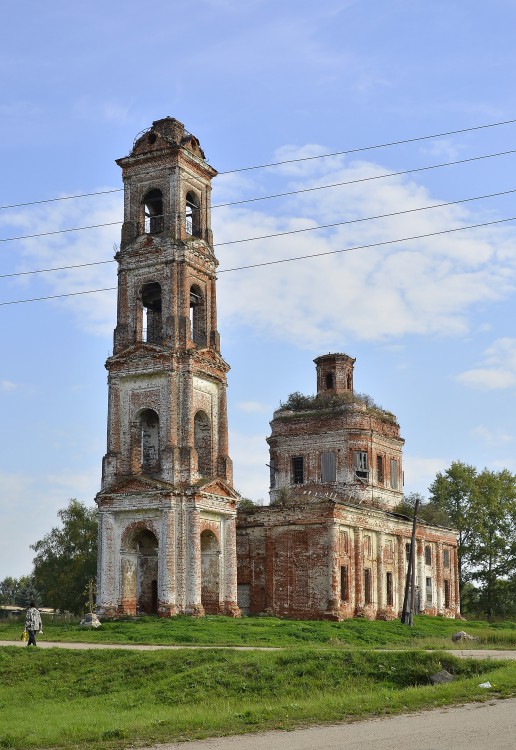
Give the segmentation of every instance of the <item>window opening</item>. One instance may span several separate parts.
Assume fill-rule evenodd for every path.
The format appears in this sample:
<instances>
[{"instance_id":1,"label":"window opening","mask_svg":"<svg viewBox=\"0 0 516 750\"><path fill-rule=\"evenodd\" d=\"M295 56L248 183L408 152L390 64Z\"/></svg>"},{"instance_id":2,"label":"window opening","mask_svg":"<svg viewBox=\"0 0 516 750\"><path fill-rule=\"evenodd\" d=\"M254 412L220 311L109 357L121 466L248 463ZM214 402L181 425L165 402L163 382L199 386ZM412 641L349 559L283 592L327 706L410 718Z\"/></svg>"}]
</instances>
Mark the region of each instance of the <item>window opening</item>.
<instances>
[{"instance_id":1,"label":"window opening","mask_svg":"<svg viewBox=\"0 0 516 750\"><path fill-rule=\"evenodd\" d=\"M193 285L190 290L190 316L191 340L196 344L202 346L206 346L205 304L203 295L199 286Z\"/></svg>"},{"instance_id":2,"label":"window opening","mask_svg":"<svg viewBox=\"0 0 516 750\"><path fill-rule=\"evenodd\" d=\"M363 537L363 544L364 554L368 556L371 556L372 551L372 547L371 536L367 535Z\"/></svg>"},{"instance_id":3,"label":"window opening","mask_svg":"<svg viewBox=\"0 0 516 750\"><path fill-rule=\"evenodd\" d=\"M371 569L367 568L364 571L364 598L365 604L372 604L372 584Z\"/></svg>"},{"instance_id":4,"label":"window opening","mask_svg":"<svg viewBox=\"0 0 516 750\"><path fill-rule=\"evenodd\" d=\"M336 481L336 456L335 452L323 452L320 457L321 465L321 479L323 483L334 482Z\"/></svg>"},{"instance_id":5,"label":"window opening","mask_svg":"<svg viewBox=\"0 0 516 750\"><path fill-rule=\"evenodd\" d=\"M292 476L294 484L302 484L304 481L304 457L292 457Z\"/></svg>"},{"instance_id":6,"label":"window opening","mask_svg":"<svg viewBox=\"0 0 516 750\"><path fill-rule=\"evenodd\" d=\"M198 237L201 237L200 218L200 214L199 201L196 195L191 191L186 194L185 226L187 235Z\"/></svg>"},{"instance_id":7,"label":"window opening","mask_svg":"<svg viewBox=\"0 0 516 750\"><path fill-rule=\"evenodd\" d=\"M385 544L385 559L390 561L394 560L394 545L392 540L387 540Z\"/></svg>"},{"instance_id":8,"label":"window opening","mask_svg":"<svg viewBox=\"0 0 516 750\"><path fill-rule=\"evenodd\" d=\"M431 547L427 545L426 547L425 545L425 564L429 567L432 563L432 554Z\"/></svg>"},{"instance_id":9,"label":"window opening","mask_svg":"<svg viewBox=\"0 0 516 750\"><path fill-rule=\"evenodd\" d=\"M368 479L368 456L367 452L361 451L354 451L354 461L355 477L362 479Z\"/></svg>"},{"instance_id":10,"label":"window opening","mask_svg":"<svg viewBox=\"0 0 516 750\"><path fill-rule=\"evenodd\" d=\"M198 473L202 476L211 476L212 472L212 448L211 429L210 420L204 411L199 411L195 414L194 421L194 446L197 452L198 462Z\"/></svg>"},{"instance_id":11,"label":"window opening","mask_svg":"<svg viewBox=\"0 0 516 750\"><path fill-rule=\"evenodd\" d=\"M327 390L328 389L333 389L334 387L334 374L330 372L326 374L325 382Z\"/></svg>"},{"instance_id":12,"label":"window opening","mask_svg":"<svg viewBox=\"0 0 516 750\"><path fill-rule=\"evenodd\" d=\"M443 564L444 568L450 568L450 553L449 549L444 549L443 552Z\"/></svg>"},{"instance_id":13,"label":"window opening","mask_svg":"<svg viewBox=\"0 0 516 750\"><path fill-rule=\"evenodd\" d=\"M411 553L411 543L406 543L405 547L406 555L406 561L408 562L410 561Z\"/></svg>"},{"instance_id":14,"label":"window opening","mask_svg":"<svg viewBox=\"0 0 516 750\"><path fill-rule=\"evenodd\" d=\"M348 373L347 376L347 390L352 390L352 378L351 373Z\"/></svg>"},{"instance_id":15,"label":"window opening","mask_svg":"<svg viewBox=\"0 0 516 750\"><path fill-rule=\"evenodd\" d=\"M430 577L426 577L426 603L428 604L432 604L433 599L432 594L432 578Z\"/></svg>"},{"instance_id":16,"label":"window opening","mask_svg":"<svg viewBox=\"0 0 516 750\"><path fill-rule=\"evenodd\" d=\"M398 461L395 459L391 459L391 488L398 489L399 485L398 468Z\"/></svg>"},{"instance_id":17,"label":"window opening","mask_svg":"<svg viewBox=\"0 0 516 750\"><path fill-rule=\"evenodd\" d=\"M377 482L381 484L384 482L383 456L379 455L377 455Z\"/></svg>"},{"instance_id":18,"label":"window opening","mask_svg":"<svg viewBox=\"0 0 516 750\"><path fill-rule=\"evenodd\" d=\"M159 467L159 418L157 413L150 409L146 409L141 412L139 419L141 452L141 466L143 472L155 470Z\"/></svg>"},{"instance_id":19,"label":"window opening","mask_svg":"<svg viewBox=\"0 0 516 750\"><path fill-rule=\"evenodd\" d=\"M348 585L348 571L347 566L341 566L340 571L340 595L341 601L348 601L349 596Z\"/></svg>"},{"instance_id":20,"label":"window opening","mask_svg":"<svg viewBox=\"0 0 516 750\"><path fill-rule=\"evenodd\" d=\"M153 189L146 194L143 199L145 220L144 225L144 232L147 234L154 234L162 232L164 228L163 201L161 189Z\"/></svg>"},{"instance_id":21,"label":"window opening","mask_svg":"<svg viewBox=\"0 0 516 750\"><path fill-rule=\"evenodd\" d=\"M393 603L393 576L392 572L386 572L386 595L387 605L392 607Z\"/></svg>"},{"instance_id":22,"label":"window opening","mask_svg":"<svg viewBox=\"0 0 516 750\"><path fill-rule=\"evenodd\" d=\"M450 582L448 579L444 579L444 607L448 609L450 606Z\"/></svg>"},{"instance_id":23,"label":"window opening","mask_svg":"<svg viewBox=\"0 0 516 750\"><path fill-rule=\"evenodd\" d=\"M159 343L162 339L162 305L161 288L158 283L153 282L145 285L142 289L141 294L141 298L143 309L142 334L142 340L151 343Z\"/></svg>"}]
</instances>

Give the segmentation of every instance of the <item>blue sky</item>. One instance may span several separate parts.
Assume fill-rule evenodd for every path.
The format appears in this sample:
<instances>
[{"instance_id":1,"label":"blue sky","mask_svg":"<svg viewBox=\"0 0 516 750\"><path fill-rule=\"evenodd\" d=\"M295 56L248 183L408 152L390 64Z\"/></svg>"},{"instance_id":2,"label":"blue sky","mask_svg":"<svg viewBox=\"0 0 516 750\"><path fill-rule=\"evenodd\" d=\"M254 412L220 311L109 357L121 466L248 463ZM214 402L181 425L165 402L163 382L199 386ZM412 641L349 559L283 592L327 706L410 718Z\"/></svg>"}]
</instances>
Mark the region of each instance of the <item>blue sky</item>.
<instances>
[{"instance_id":1,"label":"blue sky","mask_svg":"<svg viewBox=\"0 0 516 750\"><path fill-rule=\"evenodd\" d=\"M267 437L273 410L293 391L315 391L314 357L333 350L356 356L355 387L398 415L404 439L405 490L425 493L435 474L457 458L479 467L516 469L516 336L514 329L516 282L515 221L445 234L436 233L516 216L516 193L435 207L440 204L515 190L516 153L390 177L384 175L516 149L516 123L257 170L234 172L238 168L344 151L514 119L516 5L511 0L426 2L415 0L383 1L221 0L85 3L27 1L3 10L4 32L0 55L0 206L122 187L115 159L127 154L137 133L162 116L174 116L198 137L210 163L223 174L214 180L214 205L348 181L354 184L213 209L213 226L221 270L290 257L331 252L323 257L219 274L219 322L223 353L230 366L230 444L237 489L256 500L268 498ZM116 295L105 292L1 307L0 403L4 424L0 468L0 577L30 573L33 544L57 523L56 513L73 496L91 505L99 486L106 425L106 375L103 364L111 349ZM111 260L121 230L115 226L1 243L0 303L116 286L114 263L38 274L4 276L31 270ZM0 211L0 239L121 220L121 192ZM426 234L433 237L339 253L333 251ZM305 230L268 239L228 244L235 240ZM399 215L365 221L356 220L395 212Z\"/></svg>"}]
</instances>

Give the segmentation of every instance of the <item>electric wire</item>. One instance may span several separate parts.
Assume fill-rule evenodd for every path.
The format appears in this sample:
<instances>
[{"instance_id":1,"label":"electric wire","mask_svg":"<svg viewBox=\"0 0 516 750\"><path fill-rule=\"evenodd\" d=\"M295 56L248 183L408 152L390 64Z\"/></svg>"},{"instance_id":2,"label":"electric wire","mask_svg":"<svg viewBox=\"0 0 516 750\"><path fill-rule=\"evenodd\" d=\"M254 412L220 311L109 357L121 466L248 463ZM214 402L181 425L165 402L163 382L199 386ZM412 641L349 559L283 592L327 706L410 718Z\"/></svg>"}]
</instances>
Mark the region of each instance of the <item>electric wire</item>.
<instances>
[{"instance_id":1,"label":"electric wire","mask_svg":"<svg viewBox=\"0 0 516 750\"><path fill-rule=\"evenodd\" d=\"M257 263L218 270L218 274L269 266L290 262L294 262L314 258L345 253L357 250L388 246L400 243L438 236L505 223L516 220L516 216L506 218L434 232L361 245L354 246L337 250L328 251ZM15 300L4 302L0 302L0 306L4 306L76 296L107 291L115 291L118 287L110 287L101 289L81 291L21 300Z\"/></svg>"},{"instance_id":2,"label":"electric wire","mask_svg":"<svg viewBox=\"0 0 516 750\"><path fill-rule=\"evenodd\" d=\"M279 237L289 235L364 222L393 217L461 204L490 198L503 196L516 193L516 189L509 190L445 202L382 214L346 220L325 225L320 225L255 237L241 239L213 244L217 247ZM114 259L50 268L40 269L4 274L0 274L0 278L5 278L64 270L68 270L116 262Z\"/></svg>"},{"instance_id":3,"label":"electric wire","mask_svg":"<svg viewBox=\"0 0 516 750\"><path fill-rule=\"evenodd\" d=\"M277 162L238 168L219 172L218 175L224 175L253 170L312 160L379 149L437 138L471 132L508 125L516 123L516 118L507 120L433 134L405 139L373 145L324 154L285 160ZM46 203L118 192L123 191L123 187L105 191L101 191L29 201L19 203L0 206L0 210L36 205Z\"/></svg>"},{"instance_id":4,"label":"electric wire","mask_svg":"<svg viewBox=\"0 0 516 750\"><path fill-rule=\"evenodd\" d=\"M418 172L441 168L501 156L516 154L516 149L484 155L433 165L377 175L331 184L270 195L213 205L212 209L282 197L325 189L361 183ZM75 227L7 238L0 238L0 243L4 243L60 234L118 225L122 224L122 221Z\"/></svg>"}]
</instances>

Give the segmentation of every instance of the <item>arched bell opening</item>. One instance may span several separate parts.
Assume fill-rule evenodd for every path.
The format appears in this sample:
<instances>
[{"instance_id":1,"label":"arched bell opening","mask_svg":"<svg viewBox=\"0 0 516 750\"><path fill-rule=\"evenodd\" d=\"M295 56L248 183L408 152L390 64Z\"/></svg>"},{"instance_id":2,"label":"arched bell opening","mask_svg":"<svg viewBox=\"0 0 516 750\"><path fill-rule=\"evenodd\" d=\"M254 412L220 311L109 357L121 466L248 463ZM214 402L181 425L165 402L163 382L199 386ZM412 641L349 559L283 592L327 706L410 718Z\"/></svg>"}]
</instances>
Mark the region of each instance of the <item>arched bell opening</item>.
<instances>
[{"instance_id":1,"label":"arched bell opening","mask_svg":"<svg viewBox=\"0 0 516 750\"><path fill-rule=\"evenodd\" d=\"M160 284L156 282L149 282L142 287L140 295L141 303L141 340L150 343L160 343L163 337L162 322L162 292Z\"/></svg>"},{"instance_id":2,"label":"arched bell opening","mask_svg":"<svg viewBox=\"0 0 516 750\"><path fill-rule=\"evenodd\" d=\"M201 237L201 231L200 208L199 199L193 191L189 191L186 195L185 216L185 227L187 236Z\"/></svg>"},{"instance_id":3,"label":"arched bell opening","mask_svg":"<svg viewBox=\"0 0 516 750\"><path fill-rule=\"evenodd\" d=\"M212 464L212 447L211 424L209 419L206 413L202 411L198 411L194 417L194 446L197 452L198 466L198 472L200 476L209 477L213 475Z\"/></svg>"},{"instance_id":4,"label":"arched bell opening","mask_svg":"<svg viewBox=\"0 0 516 750\"><path fill-rule=\"evenodd\" d=\"M162 191L158 189L152 189L146 193L143 199L144 215L144 234L154 234L161 233L164 228L163 198Z\"/></svg>"},{"instance_id":5,"label":"arched bell opening","mask_svg":"<svg viewBox=\"0 0 516 750\"><path fill-rule=\"evenodd\" d=\"M199 286L195 284L190 287L190 336L192 341L199 346L206 346L206 307L204 294Z\"/></svg>"},{"instance_id":6,"label":"arched bell opening","mask_svg":"<svg viewBox=\"0 0 516 750\"><path fill-rule=\"evenodd\" d=\"M207 614L218 614L220 607L220 546L216 536L211 530L206 530L201 533L201 602L204 609Z\"/></svg>"},{"instance_id":7,"label":"arched bell opening","mask_svg":"<svg viewBox=\"0 0 516 750\"><path fill-rule=\"evenodd\" d=\"M158 610L158 541L153 532L145 528L137 530L128 536L122 545L121 558L122 610L127 614L157 614Z\"/></svg>"}]
</instances>

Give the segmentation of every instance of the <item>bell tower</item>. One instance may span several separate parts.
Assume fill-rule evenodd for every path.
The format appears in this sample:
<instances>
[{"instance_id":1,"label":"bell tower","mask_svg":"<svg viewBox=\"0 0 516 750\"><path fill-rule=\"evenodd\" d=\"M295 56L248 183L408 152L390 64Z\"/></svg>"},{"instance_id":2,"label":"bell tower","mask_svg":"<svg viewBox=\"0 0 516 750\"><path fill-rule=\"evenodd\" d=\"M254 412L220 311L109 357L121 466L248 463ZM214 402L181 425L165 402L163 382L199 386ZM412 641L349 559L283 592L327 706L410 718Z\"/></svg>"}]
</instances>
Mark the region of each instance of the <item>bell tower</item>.
<instances>
[{"instance_id":1,"label":"bell tower","mask_svg":"<svg viewBox=\"0 0 516 750\"><path fill-rule=\"evenodd\" d=\"M207 162L197 139L178 121L168 117L156 122L136 138L129 156L117 160L124 180L124 218L120 248L115 257L118 263L118 302L113 355L105 362L108 373L108 411L107 452L103 460L102 487L96 499L99 509L99 552L98 609L103 615L158 613L162 615L215 613L238 614L236 595L235 509L238 496L232 487L232 464L228 454L226 377L229 367L221 357L216 304L216 260L213 250L210 209L211 180L217 173Z\"/></svg>"}]
</instances>

